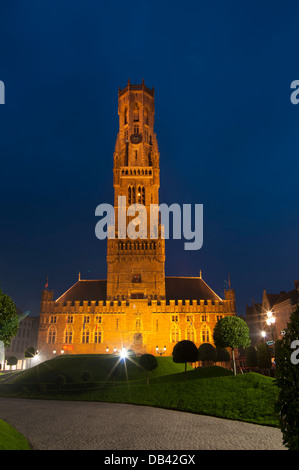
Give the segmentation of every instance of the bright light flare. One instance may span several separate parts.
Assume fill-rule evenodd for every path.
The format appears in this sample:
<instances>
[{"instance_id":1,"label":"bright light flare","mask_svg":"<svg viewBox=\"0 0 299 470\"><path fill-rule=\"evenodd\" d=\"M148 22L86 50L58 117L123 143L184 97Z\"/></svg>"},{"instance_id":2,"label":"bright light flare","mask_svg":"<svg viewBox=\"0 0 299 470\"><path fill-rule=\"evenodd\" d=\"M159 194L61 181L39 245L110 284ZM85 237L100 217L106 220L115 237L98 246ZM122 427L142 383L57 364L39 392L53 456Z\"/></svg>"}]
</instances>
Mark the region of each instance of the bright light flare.
<instances>
[{"instance_id":1,"label":"bright light flare","mask_svg":"<svg viewBox=\"0 0 299 470\"><path fill-rule=\"evenodd\" d=\"M124 346L120 352L120 356L122 359L126 359L128 357L128 353L126 348Z\"/></svg>"}]
</instances>

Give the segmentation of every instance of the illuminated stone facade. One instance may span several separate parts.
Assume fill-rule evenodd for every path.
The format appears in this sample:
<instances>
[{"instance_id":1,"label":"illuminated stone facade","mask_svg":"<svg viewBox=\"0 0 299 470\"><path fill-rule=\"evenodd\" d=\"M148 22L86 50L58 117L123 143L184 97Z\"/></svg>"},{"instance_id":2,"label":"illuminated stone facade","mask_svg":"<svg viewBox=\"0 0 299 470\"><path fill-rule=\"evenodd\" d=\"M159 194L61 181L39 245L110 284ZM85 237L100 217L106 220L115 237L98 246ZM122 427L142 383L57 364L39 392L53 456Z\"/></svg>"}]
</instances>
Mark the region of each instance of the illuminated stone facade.
<instances>
[{"instance_id":1,"label":"illuminated stone facade","mask_svg":"<svg viewBox=\"0 0 299 470\"><path fill-rule=\"evenodd\" d=\"M119 92L118 106L119 128L114 154L114 177L115 239L107 239L107 280L79 280L71 288L54 301L53 291L43 290L41 304L38 349L46 357L52 357L53 351L80 354L102 353L118 351L124 346L138 353L145 353L171 355L175 343L184 339L190 339L198 346L204 342L213 343L212 334L214 326L220 317L236 314L235 295L233 288L226 290L224 299L220 298L205 282L201 277L165 277L165 241L161 236L161 226L158 224L157 239L150 238L149 233L150 224L148 219L148 237L144 239L119 238L118 206L119 196L126 196L126 207L136 203L145 206L149 217L151 204L159 204L160 173L158 144L154 128L154 90L146 87L143 81L141 85L133 85L128 82L127 86Z\"/></svg>"}]
</instances>

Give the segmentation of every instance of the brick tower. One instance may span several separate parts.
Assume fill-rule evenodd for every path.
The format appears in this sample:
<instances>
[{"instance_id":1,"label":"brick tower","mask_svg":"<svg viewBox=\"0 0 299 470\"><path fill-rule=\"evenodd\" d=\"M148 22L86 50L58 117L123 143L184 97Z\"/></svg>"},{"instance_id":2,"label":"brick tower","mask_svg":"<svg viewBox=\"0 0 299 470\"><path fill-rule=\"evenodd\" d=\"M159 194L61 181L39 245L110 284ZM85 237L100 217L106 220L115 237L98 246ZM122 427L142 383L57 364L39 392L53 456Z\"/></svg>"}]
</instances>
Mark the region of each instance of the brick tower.
<instances>
[{"instance_id":1,"label":"brick tower","mask_svg":"<svg viewBox=\"0 0 299 470\"><path fill-rule=\"evenodd\" d=\"M165 298L165 243L161 236L161 229L159 225L155 238L150 238L150 204L159 204L159 189L160 183L159 154L157 140L154 130L154 117L155 113L154 98L154 89L147 88L142 80L142 85L132 85L129 80L127 86L123 89L119 89L118 98L119 130L117 137L114 154L114 167L113 171L114 179L115 239L107 239L107 300L117 300L150 298L160 300ZM118 216L119 198L125 196L126 210L130 205L139 204L145 207L147 215L147 222L146 237L133 239L126 234L121 233ZM133 217L126 216L125 227L139 214Z\"/></svg>"}]
</instances>

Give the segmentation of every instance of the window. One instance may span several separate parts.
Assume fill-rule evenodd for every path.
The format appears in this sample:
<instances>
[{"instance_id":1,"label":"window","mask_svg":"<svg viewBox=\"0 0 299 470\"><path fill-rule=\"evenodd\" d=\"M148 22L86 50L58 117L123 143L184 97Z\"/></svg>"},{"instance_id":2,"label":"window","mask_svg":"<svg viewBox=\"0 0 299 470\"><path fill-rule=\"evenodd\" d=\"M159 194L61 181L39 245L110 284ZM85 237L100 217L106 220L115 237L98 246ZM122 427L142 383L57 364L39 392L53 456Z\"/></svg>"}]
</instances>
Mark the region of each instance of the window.
<instances>
[{"instance_id":1,"label":"window","mask_svg":"<svg viewBox=\"0 0 299 470\"><path fill-rule=\"evenodd\" d=\"M72 344L73 340L73 331L71 327L69 325L66 329L65 334L65 343L68 344Z\"/></svg>"},{"instance_id":2,"label":"window","mask_svg":"<svg viewBox=\"0 0 299 470\"><path fill-rule=\"evenodd\" d=\"M48 333L48 343L55 343L56 341L56 329L52 327L50 327Z\"/></svg>"},{"instance_id":3,"label":"window","mask_svg":"<svg viewBox=\"0 0 299 470\"><path fill-rule=\"evenodd\" d=\"M203 325L201 332L201 336L202 342L210 342L210 331L208 326L207 325Z\"/></svg>"},{"instance_id":4,"label":"window","mask_svg":"<svg viewBox=\"0 0 299 470\"><path fill-rule=\"evenodd\" d=\"M137 197L137 203L145 205L145 190L144 186L138 186Z\"/></svg>"},{"instance_id":5,"label":"window","mask_svg":"<svg viewBox=\"0 0 299 470\"><path fill-rule=\"evenodd\" d=\"M188 322L192 322L193 320L193 315L187 315L186 318L187 323Z\"/></svg>"},{"instance_id":6,"label":"window","mask_svg":"<svg viewBox=\"0 0 299 470\"><path fill-rule=\"evenodd\" d=\"M135 187L133 186L129 186L128 189L128 203L129 205L137 203L136 202L135 191Z\"/></svg>"},{"instance_id":7,"label":"window","mask_svg":"<svg viewBox=\"0 0 299 470\"><path fill-rule=\"evenodd\" d=\"M90 317L88 316L84 316L84 323L89 323L90 319Z\"/></svg>"},{"instance_id":8,"label":"window","mask_svg":"<svg viewBox=\"0 0 299 470\"><path fill-rule=\"evenodd\" d=\"M207 315L202 315L201 320L203 322L207 321Z\"/></svg>"},{"instance_id":9,"label":"window","mask_svg":"<svg viewBox=\"0 0 299 470\"><path fill-rule=\"evenodd\" d=\"M135 274L133 277L132 282L135 283L141 283L141 275L139 274Z\"/></svg>"},{"instance_id":10,"label":"window","mask_svg":"<svg viewBox=\"0 0 299 470\"><path fill-rule=\"evenodd\" d=\"M124 124L126 125L128 122L128 110L129 109L125 108L124 113Z\"/></svg>"},{"instance_id":11,"label":"window","mask_svg":"<svg viewBox=\"0 0 299 470\"><path fill-rule=\"evenodd\" d=\"M138 319L137 318L135 326L137 330L138 329L141 328L141 321L142 320Z\"/></svg>"},{"instance_id":12,"label":"window","mask_svg":"<svg viewBox=\"0 0 299 470\"><path fill-rule=\"evenodd\" d=\"M102 317L97 315L96 318L96 323L102 323Z\"/></svg>"},{"instance_id":13,"label":"window","mask_svg":"<svg viewBox=\"0 0 299 470\"><path fill-rule=\"evenodd\" d=\"M178 315L172 315L171 321L174 322L178 322Z\"/></svg>"},{"instance_id":14,"label":"window","mask_svg":"<svg viewBox=\"0 0 299 470\"><path fill-rule=\"evenodd\" d=\"M71 323L72 325L73 321L73 316L68 316L67 319L67 323Z\"/></svg>"},{"instance_id":15,"label":"window","mask_svg":"<svg viewBox=\"0 0 299 470\"><path fill-rule=\"evenodd\" d=\"M50 319L50 323L56 323L57 317L55 316L51 316Z\"/></svg>"},{"instance_id":16,"label":"window","mask_svg":"<svg viewBox=\"0 0 299 470\"><path fill-rule=\"evenodd\" d=\"M187 327L186 332L186 339L192 341L193 343L194 339L194 330L190 323Z\"/></svg>"},{"instance_id":17,"label":"window","mask_svg":"<svg viewBox=\"0 0 299 470\"><path fill-rule=\"evenodd\" d=\"M84 328L82 332L82 343L85 344L89 343L89 328Z\"/></svg>"},{"instance_id":18,"label":"window","mask_svg":"<svg viewBox=\"0 0 299 470\"><path fill-rule=\"evenodd\" d=\"M132 293L131 296L132 299L142 299L144 298L144 294L142 293Z\"/></svg>"},{"instance_id":19,"label":"window","mask_svg":"<svg viewBox=\"0 0 299 470\"><path fill-rule=\"evenodd\" d=\"M179 341L179 329L177 325L175 324L174 324L171 329L171 342L175 342L175 343Z\"/></svg>"},{"instance_id":20,"label":"window","mask_svg":"<svg viewBox=\"0 0 299 470\"><path fill-rule=\"evenodd\" d=\"M96 327L94 335L94 343L99 344L102 342L102 332L101 328L99 329Z\"/></svg>"},{"instance_id":21,"label":"window","mask_svg":"<svg viewBox=\"0 0 299 470\"><path fill-rule=\"evenodd\" d=\"M221 318L222 320L222 315L217 315L216 318L218 322Z\"/></svg>"},{"instance_id":22,"label":"window","mask_svg":"<svg viewBox=\"0 0 299 470\"><path fill-rule=\"evenodd\" d=\"M147 126L148 124L148 111L146 108L144 111L144 121Z\"/></svg>"},{"instance_id":23,"label":"window","mask_svg":"<svg viewBox=\"0 0 299 470\"><path fill-rule=\"evenodd\" d=\"M139 108L137 102L134 107L133 114L133 120L135 121L139 121Z\"/></svg>"},{"instance_id":24,"label":"window","mask_svg":"<svg viewBox=\"0 0 299 470\"><path fill-rule=\"evenodd\" d=\"M139 125L138 124L134 124L134 134L139 134Z\"/></svg>"}]
</instances>

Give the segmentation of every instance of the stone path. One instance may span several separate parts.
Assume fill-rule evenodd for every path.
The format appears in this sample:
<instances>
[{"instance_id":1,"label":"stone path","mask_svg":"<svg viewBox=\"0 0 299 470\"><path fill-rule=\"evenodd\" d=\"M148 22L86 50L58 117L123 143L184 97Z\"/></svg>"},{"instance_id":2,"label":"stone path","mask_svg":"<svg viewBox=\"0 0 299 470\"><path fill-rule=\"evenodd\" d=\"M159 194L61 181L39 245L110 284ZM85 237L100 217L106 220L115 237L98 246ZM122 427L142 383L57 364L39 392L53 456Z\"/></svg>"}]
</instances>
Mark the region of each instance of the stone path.
<instances>
[{"instance_id":1,"label":"stone path","mask_svg":"<svg viewBox=\"0 0 299 470\"><path fill-rule=\"evenodd\" d=\"M33 449L46 450L185 450L284 450L281 431L275 428L176 411L141 406L95 402L86 402L0 398L0 418L11 424L28 439Z\"/></svg>"}]
</instances>

